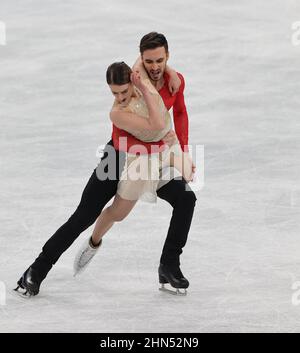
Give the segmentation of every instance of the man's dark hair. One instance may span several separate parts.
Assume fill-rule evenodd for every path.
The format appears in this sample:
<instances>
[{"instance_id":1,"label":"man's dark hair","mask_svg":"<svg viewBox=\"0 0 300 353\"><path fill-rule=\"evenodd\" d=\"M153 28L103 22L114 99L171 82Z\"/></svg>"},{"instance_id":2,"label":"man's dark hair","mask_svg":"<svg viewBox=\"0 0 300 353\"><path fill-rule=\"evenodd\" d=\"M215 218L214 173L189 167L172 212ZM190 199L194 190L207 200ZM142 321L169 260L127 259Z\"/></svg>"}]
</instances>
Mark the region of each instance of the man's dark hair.
<instances>
[{"instance_id":1,"label":"man's dark hair","mask_svg":"<svg viewBox=\"0 0 300 353\"><path fill-rule=\"evenodd\" d=\"M108 67L106 73L106 79L108 84L122 85L130 82L130 76L132 72L131 68L124 62L115 62Z\"/></svg>"},{"instance_id":2,"label":"man's dark hair","mask_svg":"<svg viewBox=\"0 0 300 353\"><path fill-rule=\"evenodd\" d=\"M143 54L144 51L150 49L155 49L159 47L164 47L166 51L167 54L168 52L168 44L167 40L163 34L155 32L150 32L142 37L139 48L140 49L140 53Z\"/></svg>"}]
</instances>

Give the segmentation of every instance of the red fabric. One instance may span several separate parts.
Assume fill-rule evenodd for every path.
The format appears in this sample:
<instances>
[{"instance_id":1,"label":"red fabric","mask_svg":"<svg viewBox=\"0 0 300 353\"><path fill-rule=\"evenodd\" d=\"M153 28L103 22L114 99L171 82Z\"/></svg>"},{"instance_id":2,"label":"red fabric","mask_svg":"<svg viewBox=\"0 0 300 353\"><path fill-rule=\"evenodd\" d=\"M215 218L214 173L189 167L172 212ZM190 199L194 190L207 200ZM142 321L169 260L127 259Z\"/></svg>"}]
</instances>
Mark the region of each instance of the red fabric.
<instances>
[{"instance_id":1,"label":"red fabric","mask_svg":"<svg viewBox=\"0 0 300 353\"><path fill-rule=\"evenodd\" d=\"M164 76L165 81L163 87L158 91L161 96L167 109L170 110L173 106L173 111L174 127L179 141L182 149L184 149L184 146L188 144L188 117L184 99L184 92L185 82L183 76L179 73L177 73L181 81L181 85L179 90L173 97L170 93L168 87L169 77L166 73ZM144 154L155 153L164 149L164 143L162 140L158 142L143 142L137 139L126 131L120 129L113 124L112 138L115 149L128 152L129 148L131 153L139 153ZM120 142L119 138L127 137L127 148ZM142 149L133 148L134 145L143 145ZM187 146L184 150L188 151Z\"/></svg>"}]
</instances>

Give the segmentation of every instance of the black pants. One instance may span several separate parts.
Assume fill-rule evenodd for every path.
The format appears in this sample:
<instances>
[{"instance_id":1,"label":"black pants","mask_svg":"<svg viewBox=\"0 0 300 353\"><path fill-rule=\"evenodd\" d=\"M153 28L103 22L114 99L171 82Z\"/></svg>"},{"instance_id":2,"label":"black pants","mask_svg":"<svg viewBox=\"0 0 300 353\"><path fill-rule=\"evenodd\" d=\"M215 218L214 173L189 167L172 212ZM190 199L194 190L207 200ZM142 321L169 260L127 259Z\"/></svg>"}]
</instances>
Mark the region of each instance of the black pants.
<instances>
[{"instance_id":1,"label":"black pants","mask_svg":"<svg viewBox=\"0 0 300 353\"><path fill-rule=\"evenodd\" d=\"M104 149L104 155L100 162L99 166L95 169L88 182L83 192L80 203L75 211L65 224L63 224L45 244L40 255L31 266L40 272L41 277L45 278L52 266L59 258L71 245L79 235L94 223L107 203L115 196L117 190L118 180L99 180L99 174L97 168L101 167L101 163L107 164L107 154ZM191 191L186 191L187 184L184 180L173 179L158 190L158 196L170 203L173 208L173 212L166 240L163 249L160 261L164 264L174 265L176 266L180 264L179 257L186 243L192 219L196 199L195 194ZM116 175L120 176L120 171L123 167L124 153L117 153L117 160L113 160L113 164L116 168ZM106 146L113 146L111 140Z\"/></svg>"}]
</instances>

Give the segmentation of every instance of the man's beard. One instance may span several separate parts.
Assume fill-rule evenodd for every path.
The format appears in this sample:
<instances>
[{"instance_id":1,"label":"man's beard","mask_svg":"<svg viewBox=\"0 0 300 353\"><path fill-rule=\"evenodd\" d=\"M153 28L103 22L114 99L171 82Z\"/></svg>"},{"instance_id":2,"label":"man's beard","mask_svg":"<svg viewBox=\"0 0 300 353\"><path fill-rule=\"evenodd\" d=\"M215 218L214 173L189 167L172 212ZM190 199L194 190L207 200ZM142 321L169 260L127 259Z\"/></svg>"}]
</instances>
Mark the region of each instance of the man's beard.
<instances>
[{"instance_id":1,"label":"man's beard","mask_svg":"<svg viewBox=\"0 0 300 353\"><path fill-rule=\"evenodd\" d=\"M150 71L149 75L152 80L154 81L158 81L160 80L162 76L162 71L160 70L158 70L154 72Z\"/></svg>"}]
</instances>

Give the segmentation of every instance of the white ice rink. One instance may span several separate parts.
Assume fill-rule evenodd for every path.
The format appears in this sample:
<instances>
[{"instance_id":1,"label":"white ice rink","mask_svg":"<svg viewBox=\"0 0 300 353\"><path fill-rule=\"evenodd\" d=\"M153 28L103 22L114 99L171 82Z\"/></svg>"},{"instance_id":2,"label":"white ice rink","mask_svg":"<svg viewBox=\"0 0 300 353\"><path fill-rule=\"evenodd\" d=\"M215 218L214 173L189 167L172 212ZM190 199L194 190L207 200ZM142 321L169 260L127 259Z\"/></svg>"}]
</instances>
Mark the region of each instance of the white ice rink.
<instances>
[{"instance_id":1,"label":"white ice rink","mask_svg":"<svg viewBox=\"0 0 300 353\"><path fill-rule=\"evenodd\" d=\"M300 36L292 24L300 20L300 2L296 0L256 0L118 1L0 0L0 17L2 33L6 27L6 45L0 44L0 149L1 161L0 188L1 202L0 225L0 332L300 332L300 268L300 168L299 164L300 140L300 45L296 45ZM183 272L191 282L187 297L175 297L158 291L157 269L171 214L171 207L160 199L157 205L140 203L125 221L117 226L105 237L102 249L82 277L74 279L72 275L73 259L79 246L92 230L86 231L60 259L42 285L40 295L28 301L15 296L12 292L20 275L36 257L45 241L66 221L76 208L85 185L98 161L95 154L98 145L106 143L110 139L111 127L108 114L113 99L104 81L107 65L119 59L132 64L137 56L140 37L153 30L164 33L169 41L170 64L186 77L185 97L190 119L190 143L205 145L205 188L196 194L198 199L188 241L181 259Z\"/></svg>"}]
</instances>

